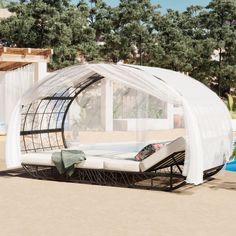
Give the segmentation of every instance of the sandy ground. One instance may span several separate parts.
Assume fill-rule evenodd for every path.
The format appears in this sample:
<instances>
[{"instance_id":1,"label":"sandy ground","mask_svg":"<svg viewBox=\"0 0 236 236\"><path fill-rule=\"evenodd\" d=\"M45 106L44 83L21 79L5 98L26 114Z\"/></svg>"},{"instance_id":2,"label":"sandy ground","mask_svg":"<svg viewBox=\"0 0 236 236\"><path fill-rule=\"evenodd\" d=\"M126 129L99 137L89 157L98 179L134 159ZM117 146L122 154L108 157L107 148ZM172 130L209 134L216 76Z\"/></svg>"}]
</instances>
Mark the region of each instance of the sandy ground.
<instances>
[{"instance_id":1,"label":"sandy ground","mask_svg":"<svg viewBox=\"0 0 236 236\"><path fill-rule=\"evenodd\" d=\"M197 187L187 186L180 189L174 193L99 186L36 180L17 177L0 176L0 183L1 188L0 201L0 236L29 236L33 235L40 236L63 235L114 236L124 236L128 235L147 236L170 236L174 235L189 236L212 236L235 235L236 227L235 221L236 217L236 206L235 202L236 194L236 173L224 171L215 179Z\"/></svg>"},{"instance_id":2,"label":"sandy ground","mask_svg":"<svg viewBox=\"0 0 236 236\"><path fill-rule=\"evenodd\" d=\"M236 172L229 172L223 171L211 180L199 186L193 186L187 185L172 193L156 191L141 190L80 184L37 180L11 176L2 171L0 174L0 236L53 236L67 235L98 236L130 236L170 236L174 235L189 236L211 236L235 235L236 229L236 206L235 202L236 196ZM0 137L0 163L4 169L3 161L4 155L3 149L4 137Z\"/></svg>"}]
</instances>

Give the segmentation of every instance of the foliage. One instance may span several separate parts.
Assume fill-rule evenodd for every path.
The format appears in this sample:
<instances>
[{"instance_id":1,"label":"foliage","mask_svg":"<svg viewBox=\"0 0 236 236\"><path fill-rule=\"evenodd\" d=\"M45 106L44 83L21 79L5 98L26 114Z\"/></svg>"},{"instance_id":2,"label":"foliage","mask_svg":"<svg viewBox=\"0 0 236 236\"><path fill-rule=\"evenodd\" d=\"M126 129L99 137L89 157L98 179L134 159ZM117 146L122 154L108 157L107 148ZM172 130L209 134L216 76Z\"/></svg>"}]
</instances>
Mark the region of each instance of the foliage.
<instances>
[{"instance_id":1,"label":"foliage","mask_svg":"<svg viewBox=\"0 0 236 236\"><path fill-rule=\"evenodd\" d=\"M8 1L6 0L0 0L0 8L4 8L8 5Z\"/></svg>"},{"instance_id":2,"label":"foliage","mask_svg":"<svg viewBox=\"0 0 236 236\"><path fill-rule=\"evenodd\" d=\"M232 156L235 161L236 159L236 147L233 151L233 152Z\"/></svg>"},{"instance_id":3,"label":"foliage","mask_svg":"<svg viewBox=\"0 0 236 236\"><path fill-rule=\"evenodd\" d=\"M212 0L207 7L190 6L183 12L176 11L169 9L165 14L161 14L159 5L153 5L150 0L121 0L118 6L112 7L102 0L78 0L77 5L73 5L69 0L22 0L18 3L12 3L8 9L15 14L9 18L1 21L0 28L0 38L8 40L8 45L23 47L50 47L54 49L54 54L50 65L51 69L58 69L78 62L78 54L88 61L100 61L115 62L122 61L130 63L162 67L186 73L204 83L211 88L221 96L225 97L229 94L235 94L236 76L236 0Z\"/></svg>"},{"instance_id":4,"label":"foliage","mask_svg":"<svg viewBox=\"0 0 236 236\"><path fill-rule=\"evenodd\" d=\"M202 22L202 26L206 31L206 36L212 40L214 48L218 55L218 59L214 60L211 65L212 70L208 73L211 78L215 78L216 84L215 89L218 94L224 96L228 93L230 93L231 85L235 86L236 79L235 74L236 76L236 59L235 55L236 51L236 45L235 41L236 33L236 4L235 0L212 0L206 8L201 14L200 18Z\"/></svg>"},{"instance_id":5,"label":"foliage","mask_svg":"<svg viewBox=\"0 0 236 236\"><path fill-rule=\"evenodd\" d=\"M234 141L233 146L233 152L231 158L230 156L230 160L235 160L236 162L236 144Z\"/></svg>"},{"instance_id":6,"label":"foliage","mask_svg":"<svg viewBox=\"0 0 236 236\"><path fill-rule=\"evenodd\" d=\"M235 97L231 96L233 95L227 94L227 106L233 119L236 119L236 104L234 100L235 100Z\"/></svg>"},{"instance_id":7,"label":"foliage","mask_svg":"<svg viewBox=\"0 0 236 236\"><path fill-rule=\"evenodd\" d=\"M233 111L234 107L234 102L233 97L229 94L227 94L228 99L227 102L227 106L229 110L229 111Z\"/></svg>"},{"instance_id":8,"label":"foliage","mask_svg":"<svg viewBox=\"0 0 236 236\"><path fill-rule=\"evenodd\" d=\"M110 32L106 32L104 36L106 43L102 51L106 58L110 59L114 62L121 60L123 60L129 63L137 63L146 64L146 62L150 60L150 52L152 52L155 47L156 41L156 37L154 37L153 19L157 16L157 6L151 5L150 1L146 0L138 1L139 3L137 5L137 1L131 0L121 0L119 6L114 8L110 11L110 15L112 20L110 29Z\"/></svg>"},{"instance_id":9,"label":"foliage","mask_svg":"<svg viewBox=\"0 0 236 236\"><path fill-rule=\"evenodd\" d=\"M86 20L81 13L76 7L69 4L69 1L65 0L58 1L40 0L33 0L29 1L21 0L19 4L13 3L9 6L9 10L16 14L2 21L0 27L0 38L6 38L10 44L19 47L46 48L51 47L54 49L54 54L50 65L51 69L57 69L76 63L76 58L79 50L84 53L89 57L93 56L90 49L88 53L87 44L93 44L95 35L94 30L89 27Z\"/></svg>"}]
</instances>

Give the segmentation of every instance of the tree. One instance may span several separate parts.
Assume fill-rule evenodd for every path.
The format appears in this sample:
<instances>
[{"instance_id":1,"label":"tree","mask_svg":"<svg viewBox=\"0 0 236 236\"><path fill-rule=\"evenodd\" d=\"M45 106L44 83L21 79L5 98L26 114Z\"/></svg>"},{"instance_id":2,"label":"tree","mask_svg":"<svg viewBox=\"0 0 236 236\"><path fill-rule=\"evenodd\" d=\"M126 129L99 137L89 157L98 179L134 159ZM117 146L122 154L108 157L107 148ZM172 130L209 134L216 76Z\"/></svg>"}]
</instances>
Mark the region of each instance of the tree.
<instances>
[{"instance_id":1,"label":"tree","mask_svg":"<svg viewBox=\"0 0 236 236\"><path fill-rule=\"evenodd\" d=\"M236 2L233 0L212 0L206 8L206 9L201 16L202 23L206 30L207 36L213 40L215 52L218 54L218 58L212 62L212 68L213 68L211 76L216 83L215 89L220 96L230 92L231 87L235 87L236 77L235 78L236 72L236 59L235 61L236 45L235 41L236 33L236 26L235 22L236 18Z\"/></svg>"},{"instance_id":2,"label":"tree","mask_svg":"<svg viewBox=\"0 0 236 236\"><path fill-rule=\"evenodd\" d=\"M128 63L156 66L167 68L188 74L214 89L220 95L224 95L235 89L236 79L236 0L212 0L205 9L198 6L190 6L183 12L176 11L169 9L166 14L161 14L158 10L160 6L152 5L150 0L121 0L117 7L111 7L103 0L80 0L76 6L72 5L69 0L22 0L18 3L14 3L9 6L9 10L15 14L9 18L1 21L0 30L0 37L9 45L21 47L52 47L54 51L53 59L50 64L51 69L61 68L76 63L78 54L82 54L87 61L107 61L116 62L123 60Z\"/></svg>"},{"instance_id":3,"label":"tree","mask_svg":"<svg viewBox=\"0 0 236 236\"><path fill-rule=\"evenodd\" d=\"M186 54L188 50L188 37L183 35L182 29L178 26L181 19L181 15L178 11L174 11L169 9L165 15L159 18L155 18L154 25L155 29L157 32L157 41L162 49L161 60L156 61L155 65L158 66L178 71L188 71L186 59L187 58Z\"/></svg>"},{"instance_id":4,"label":"tree","mask_svg":"<svg viewBox=\"0 0 236 236\"><path fill-rule=\"evenodd\" d=\"M214 43L212 39L207 36L205 28L201 23L200 15L202 14L202 7L196 6L191 6L186 9L186 11L182 13L179 23L179 27L182 31L183 36L184 35L186 42L188 42L186 54L186 61L188 65L186 72L193 77L206 84L206 85L210 85L211 81L210 77L211 71L212 65L211 67L212 62L211 58L214 51Z\"/></svg>"},{"instance_id":5,"label":"tree","mask_svg":"<svg viewBox=\"0 0 236 236\"><path fill-rule=\"evenodd\" d=\"M119 6L114 8L110 12L110 16L112 20L111 25L108 32L104 33L105 44L102 51L103 55L109 60L116 62L120 60L124 60L130 63L139 63L146 64L146 57L150 49L155 43L155 38L152 37L153 31L152 23L154 15L156 11L157 7L151 4L150 0L121 0ZM143 58L143 61L139 60Z\"/></svg>"},{"instance_id":6,"label":"tree","mask_svg":"<svg viewBox=\"0 0 236 236\"><path fill-rule=\"evenodd\" d=\"M0 8L4 8L5 6L5 0L0 0Z\"/></svg>"},{"instance_id":7,"label":"tree","mask_svg":"<svg viewBox=\"0 0 236 236\"><path fill-rule=\"evenodd\" d=\"M0 8L4 8L8 6L7 5L9 4L9 1L5 0L0 0Z\"/></svg>"},{"instance_id":8,"label":"tree","mask_svg":"<svg viewBox=\"0 0 236 236\"><path fill-rule=\"evenodd\" d=\"M47 0L33 0L29 1L21 0L20 3L15 3L10 5L9 10L16 14L2 21L0 27L0 38L3 37L7 39L11 44L20 47L45 48L50 47L54 48L54 53L50 67L53 69L61 68L76 63L76 58L79 50L88 54L92 52L87 53L86 45L92 44L94 41L95 35L93 31L88 27L86 19L84 17L76 7L69 4L70 1L64 0L59 1Z\"/></svg>"},{"instance_id":9,"label":"tree","mask_svg":"<svg viewBox=\"0 0 236 236\"><path fill-rule=\"evenodd\" d=\"M182 13L169 9L166 14L160 17L154 19L154 27L157 33L157 39L160 49L157 53L159 54L159 60L154 61L153 65L170 69L178 71L189 74L197 78L203 82L207 83L206 78L207 78L206 73L208 62L211 56L213 50L210 42L204 35L204 30L200 27L199 15L202 9L201 7L197 6L192 6L188 8Z\"/></svg>"}]
</instances>

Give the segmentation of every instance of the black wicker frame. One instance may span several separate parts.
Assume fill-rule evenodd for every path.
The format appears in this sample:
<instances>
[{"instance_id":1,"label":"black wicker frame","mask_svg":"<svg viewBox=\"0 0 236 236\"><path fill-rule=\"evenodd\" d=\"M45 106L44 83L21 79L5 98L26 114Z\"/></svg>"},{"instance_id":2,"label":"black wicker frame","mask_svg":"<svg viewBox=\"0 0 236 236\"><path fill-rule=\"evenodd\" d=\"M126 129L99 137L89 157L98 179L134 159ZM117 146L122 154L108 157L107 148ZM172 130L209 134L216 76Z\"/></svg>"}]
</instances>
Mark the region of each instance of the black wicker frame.
<instances>
[{"instance_id":1,"label":"black wicker frame","mask_svg":"<svg viewBox=\"0 0 236 236\"><path fill-rule=\"evenodd\" d=\"M30 104L23 106L21 114L22 118L21 129L21 150L23 153L38 152L56 149L67 148L64 130L67 114L71 105L76 98L82 91L103 78L103 77L95 73L95 74L75 85L71 85L70 87L61 88L51 96L45 97ZM145 172L134 172L116 171L100 169L88 169L76 168L73 176L69 177L65 175L59 175L55 167L53 166L35 165L23 163L22 166L32 177L40 179L55 180L104 185L151 189L154 190L162 190L171 191L185 185L185 178L182 174L182 170L184 162L184 158L185 152L177 152L166 158ZM220 166L204 172L204 178L208 178L218 172L223 167Z\"/></svg>"},{"instance_id":2,"label":"black wicker frame","mask_svg":"<svg viewBox=\"0 0 236 236\"><path fill-rule=\"evenodd\" d=\"M65 130L65 123L67 114L72 103L76 98L82 91L103 78L103 77L97 74L95 74L81 82L75 86L68 87L61 89L52 95L53 96L43 98L32 103L22 107L21 118L21 150L23 153L36 152L51 150L56 149L67 148L64 130Z\"/></svg>"},{"instance_id":3,"label":"black wicker frame","mask_svg":"<svg viewBox=\"0 0 236 236\"><path fill-rule=\"evenodd\" d=\"M177 189L184 185L185 185L185 178L182 174L182 168L183 168L185 152L184 151L180 152L177 152L171 155L148 170L144 172L135 172L121 171L98 169L91 169L75 168L74 174L70 177L66 175L60 175L54 166L36 165L23 163L22 166L25 170L31 176L38 179L64 181L91 184L110 186L123 187L143 189L155 190L172 191ZM204 180L212 176L221 170L223 166L219 166L214 168L204 171Z\"/></svg>"}]
</instances>

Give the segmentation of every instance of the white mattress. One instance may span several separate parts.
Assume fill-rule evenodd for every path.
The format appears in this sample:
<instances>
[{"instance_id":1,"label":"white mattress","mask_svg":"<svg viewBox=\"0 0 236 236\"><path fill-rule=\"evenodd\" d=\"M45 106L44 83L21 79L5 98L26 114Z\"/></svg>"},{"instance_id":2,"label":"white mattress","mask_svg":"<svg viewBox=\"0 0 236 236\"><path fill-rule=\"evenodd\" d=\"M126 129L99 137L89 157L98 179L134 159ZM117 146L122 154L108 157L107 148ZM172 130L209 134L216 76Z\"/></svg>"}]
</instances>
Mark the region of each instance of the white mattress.
<instances>
[{"instance_id":1,"label":"white mattress","mask_svg":"<svg viewBox=\"0 0 236 236\"><path fill-rule=\"evenodd\" d=\"M75 166L78 168L86 168L97 169L116 170L120 170L127 171L136 172L140 171L139 164L141 163L134 160L134 155L135 157L136 153L125 153L108 151L98 150L88 150L84 151L86 156L86 160L81 162ZM54 166L54 164L51 159L52 151L49 152L31 153L26 154L22 154L22 158L21 163L24 164L40 165L47 166Z\"/></svg>"},{"instance_id":2,"label":"white mattress","mask_svg":"<svg viewBox=\"0 0 236 236\"><path fill-rule=\"evenodd\" d=\"M137 172L141 171L143 172L149 169L156 164L175 152L181 151L185 150L185 139L182 137L180 137L165 146L147 158L140 162L134 160L134 156L138 153L134 152L123 152L99 150L84 150L86 156L86 160L76 165L77 168L83 168L100 169L111 170L124 171ZM59 150L55 150L53 151L37 153L30 153L22 155L22 164L44 165L47 166L55 166L51 159L51 156L54 151L61 151Z\"/></svg>"},{"instance_id":3,"label":"white mattress","mask_svg":"<svg viewBox=\"0 0 236 236\"><path fill-rule=\"evenodd\" d=\"M142 172L143 172L149 169L153 166L162 161L162 160L176 152L184 151L185 149L185 143L186 145L185 139L184 137L180 137L169 143L163 147L158 151L153 154L147 158L140 162L140 168Z\"/></svg>"}]
</instances>

